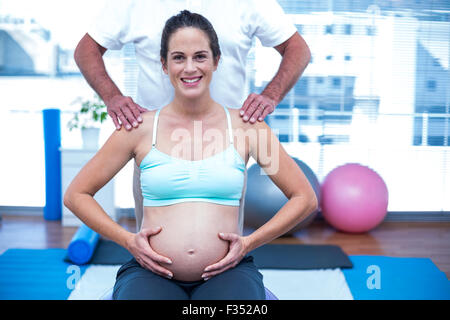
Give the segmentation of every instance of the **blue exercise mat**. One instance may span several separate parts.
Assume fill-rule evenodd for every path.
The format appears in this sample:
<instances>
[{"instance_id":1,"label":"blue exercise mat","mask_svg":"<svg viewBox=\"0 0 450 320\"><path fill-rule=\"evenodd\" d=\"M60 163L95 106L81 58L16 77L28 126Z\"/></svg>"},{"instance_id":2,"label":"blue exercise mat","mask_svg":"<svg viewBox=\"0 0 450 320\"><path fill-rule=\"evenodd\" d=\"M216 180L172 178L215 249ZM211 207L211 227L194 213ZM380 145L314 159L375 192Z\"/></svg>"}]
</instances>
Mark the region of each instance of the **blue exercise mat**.
<instances>
[{"instance_id":1,"label":"blue exercise mat","mask_svg":"<svg viewBox=\"0 0 450 320\"><path fill-rule=\"evenodd\" d=\"M31 249L9 249L0 256L0 300L66 300L69 296L73 288L69 288L75 283L75 277L82 276L88 266L82 266L77 270L73 269L73 264L64 262L63 260L66 253L66 249L45 249L41 250ZM75 273L79 270L79 274Z\"/></svg>"},{"instance_id":2,"label":"blue exercise mat","mask_svg":"<svg viewBox=\"0 0 450 320\"><path fill-rule=\"evenodd\" d=\"M428 258L408 258L377 256L349 256L353 264L353 269L342 269L348 285L355 300L450 300L450 282L444 273L438 269L436 265Z\"/></svg>"}]
</instances>

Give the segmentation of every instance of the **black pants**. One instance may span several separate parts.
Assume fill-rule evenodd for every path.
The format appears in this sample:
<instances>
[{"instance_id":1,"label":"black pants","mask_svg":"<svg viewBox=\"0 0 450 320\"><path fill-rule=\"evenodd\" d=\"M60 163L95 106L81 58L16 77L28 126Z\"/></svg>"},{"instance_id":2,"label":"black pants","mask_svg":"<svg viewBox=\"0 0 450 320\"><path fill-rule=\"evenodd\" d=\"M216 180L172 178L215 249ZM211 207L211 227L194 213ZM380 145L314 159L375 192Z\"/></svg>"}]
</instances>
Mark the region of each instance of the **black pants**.
<instances>
[{"instance_id":1,"label":"black pants","mask_svg":"<svg viewBox=\"0 0 450 320\"><path fill-rule=\"evenodd\" d=\"M265 289L263 283L263 277L254 264L252 256L245 256L237 266L210 278L207 282L203 280L191 282L187 282L165 278L154 273L140 266L138 262L133 258L122 266L118 271L114 288L113 299L122 300L137 300L141 299L148 300L256 300L265 300Z\"/></svg>"}]
</instances>

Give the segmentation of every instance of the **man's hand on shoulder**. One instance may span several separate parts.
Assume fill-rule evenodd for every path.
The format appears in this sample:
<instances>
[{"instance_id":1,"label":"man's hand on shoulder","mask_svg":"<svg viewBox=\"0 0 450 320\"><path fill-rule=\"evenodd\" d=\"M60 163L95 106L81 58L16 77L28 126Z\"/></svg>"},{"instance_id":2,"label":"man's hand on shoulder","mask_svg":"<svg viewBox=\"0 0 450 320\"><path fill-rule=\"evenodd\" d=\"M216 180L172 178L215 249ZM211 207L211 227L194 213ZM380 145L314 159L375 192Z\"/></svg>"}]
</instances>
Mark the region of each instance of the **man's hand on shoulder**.
<instances>
[{"instance_id":1,"label":"man's hand on shoulder","mask_svg":"<svg viewBox=\"0 0 450 320\"><path fill-rule=\"evenodd\" d=\"M240 115L243 119L244 123L248 121L253 124L258 120L260 122L264 120L266 116L274 111L277 104L275 100L270 98L267 96L262 94L258 94L252 93L247 98L240 110Z\"/></svg>"},{"instance_id":2,"label":"man's hand on shoulder","mask_svg":"<svg viewBox=\"0 0 450 320\"><path fill-rule=\"evenodd\" d=\"M148 111L147 109L143 108L134 102L132 98L130 97L120 95L116 95L107 101L105 103L107 107L107 111L109 115L112 119L117 130L121 130L120 129L123 124L126 130L130 130L134 127L136 129L143 120L140 114Z\"/></svg>"}]
</instances>

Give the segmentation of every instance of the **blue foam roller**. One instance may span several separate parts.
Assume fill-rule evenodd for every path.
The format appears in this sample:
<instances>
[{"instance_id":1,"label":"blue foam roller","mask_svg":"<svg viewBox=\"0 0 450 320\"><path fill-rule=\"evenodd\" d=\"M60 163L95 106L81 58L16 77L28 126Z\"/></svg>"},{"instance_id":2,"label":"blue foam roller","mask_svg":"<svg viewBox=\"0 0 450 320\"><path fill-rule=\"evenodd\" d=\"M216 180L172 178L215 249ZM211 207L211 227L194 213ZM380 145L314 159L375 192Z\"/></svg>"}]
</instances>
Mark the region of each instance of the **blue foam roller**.
<instances>
[{"instance_id":1,"label":"blue foam roller","mask_svg":"<svg viewBox=\"0 0 450 320\"><path fill-rule=\"evenodd\" d=\"M44 220L61 220L62 212L61 169L61 155L60 148L61 144L60 121L60 109L44 109L43 112L44 142L45 152L45 179L46 201L44 209Z\"/></svg>"},{"instance_id":2,"label":"blue foam roller","mask_svg":"<svg viewBox=\"0 0 450 320\"><path fill-rule=\"evenodd\" d=\"M85 225L83 224L78 230L73 237L68 247L68 256L70 260L74 263L79 265L86 264L91 258L94 252L98 242L100 235Z\"/></svg>"}]
</instances>

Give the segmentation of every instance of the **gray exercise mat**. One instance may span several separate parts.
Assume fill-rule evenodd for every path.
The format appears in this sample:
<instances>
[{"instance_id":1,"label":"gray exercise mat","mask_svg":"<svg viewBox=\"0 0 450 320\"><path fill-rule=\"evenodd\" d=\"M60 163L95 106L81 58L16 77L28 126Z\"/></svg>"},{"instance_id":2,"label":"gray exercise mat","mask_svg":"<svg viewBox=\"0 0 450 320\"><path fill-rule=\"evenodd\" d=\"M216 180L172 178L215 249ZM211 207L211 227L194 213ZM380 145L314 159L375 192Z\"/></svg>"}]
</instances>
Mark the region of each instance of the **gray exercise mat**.
<instances>
[{"instance_id":1,"label":"gray exercise mat","mask_svg":"<svg viewBox=\"0 0 450 320\"><path fill-rule=\"evenodd\" d=\"M353 266L348 256L344 253L340 247L332 245L274 244L266 244L248 253L253 256L255 265L261 269L291 269L300 270L315 269L338 268L350 268ZM95 251L89 263L103 265L112 265L123 264L133 257L127 250L113 242L108 240L100 239Z\"/></svg>"},{"instance_id":2,"label":"gray exercise mat","mask_svg":"<svg viewBox=\"0 0 450 320\"><path fill-rule=\"evenodd\" d=\"M348 256L344 253L340 247L333 245L319 245L287 244L266 244L248 253L253 256L255 265L261 269L289 269L302 270L317 269L340 268L352 268L353 266Z\"/></svg>"}]
</instances>

